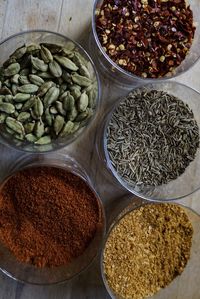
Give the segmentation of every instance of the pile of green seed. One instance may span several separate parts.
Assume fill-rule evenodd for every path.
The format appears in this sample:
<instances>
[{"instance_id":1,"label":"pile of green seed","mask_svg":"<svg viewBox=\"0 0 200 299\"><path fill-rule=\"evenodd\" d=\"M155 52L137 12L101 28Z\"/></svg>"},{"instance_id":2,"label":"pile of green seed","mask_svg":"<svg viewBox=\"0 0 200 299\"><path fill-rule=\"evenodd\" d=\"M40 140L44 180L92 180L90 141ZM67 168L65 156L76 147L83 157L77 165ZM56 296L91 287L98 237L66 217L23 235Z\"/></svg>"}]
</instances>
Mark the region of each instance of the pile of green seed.
<instances>
[{"instance_id":1,"label":"pile of green seed","mask_svg":"<svg viewBox=\"0 0 200 299\"><path fill-rule=\"evenodd\" d=\"M52 139L65 138L74 133L80 128L84 126L87 120L92 116L96 104L97 94L97 81L91 63L83 57L72 42L68 42L65 46L45 43L39 44L24 45L16 50L3 65L0 69L0 116L1 132L7 136L11 136L24 143L32 143L39 145L50 144Z\"/></svg>"},{"instance_id":2,"label":"pile of green seed","mask_svg":"<svg viewBox=\"0 0 200 299\"><path fill-rule=\"evenodd\" d=\"M175 179L180 176L195 157L199 144L199 128L192 111L183 101L163 91L140 89L131 93L125 98L120 103L114 112L109 123L107 131L107 146L109 157L114 168L121 178L131 186L142 188L144 186L156 186L168 183L170 181Z\"/></svg>"}]
</instances>

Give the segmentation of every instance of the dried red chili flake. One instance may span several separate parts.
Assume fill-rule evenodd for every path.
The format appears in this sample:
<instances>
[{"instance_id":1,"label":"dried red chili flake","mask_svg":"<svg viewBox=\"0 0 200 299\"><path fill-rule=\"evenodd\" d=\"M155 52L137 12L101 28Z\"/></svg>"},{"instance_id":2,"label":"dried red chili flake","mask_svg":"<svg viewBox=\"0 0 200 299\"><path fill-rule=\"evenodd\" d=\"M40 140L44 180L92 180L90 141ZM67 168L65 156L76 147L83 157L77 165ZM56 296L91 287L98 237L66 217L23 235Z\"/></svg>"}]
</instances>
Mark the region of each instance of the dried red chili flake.
<instances>
[{"instance_id":1,"label":"dried red chili flake","mask_svg":"<svg viewBox=\"0 0 200 299\"><path fill-rule=\"evenodd\" d=\"M193 22L193 12L184 0L108 0L104 0L102 6L96 13L96 28L99 39L104 49L114 62L127 71L133 73L138 76L153 78L162 77L171 72L184 60L190 49L194 37L195 29Z\"/></svg>"}]
</instances>

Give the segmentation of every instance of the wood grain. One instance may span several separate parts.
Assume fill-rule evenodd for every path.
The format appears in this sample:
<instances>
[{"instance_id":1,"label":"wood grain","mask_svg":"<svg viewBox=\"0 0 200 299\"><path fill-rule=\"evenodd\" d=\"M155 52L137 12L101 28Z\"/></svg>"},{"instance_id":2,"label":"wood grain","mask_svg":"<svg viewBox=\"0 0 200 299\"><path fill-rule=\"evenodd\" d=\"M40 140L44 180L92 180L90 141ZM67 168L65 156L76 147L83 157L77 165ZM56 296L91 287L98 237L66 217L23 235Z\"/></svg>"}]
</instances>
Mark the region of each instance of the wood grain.
<instances>
[{"instance_id":1,"label":"wood grain","mask_svg":"<svg viewBox=\"0 0 200 299\"><path fill-rule=\"evenodd\" d=\"M75 40L80 41L82 45L88 47L89 30L91 21L93 0L31 0L0 0L0 30L2 39L20 31L32 29L45 29L59 32L68 36ZM90 172L97 190L100 194L105 204L108 222L112 220L111 215L113 211L120 203L121 196L125 195L125 191L117 184L115 180L105 169L99 159L96 151L95 142L98 130L97 129L105 113L105 108L119 97L126 94L126 90L115 89L107 77L102 76L101 78L103 89L101 108L99 115L89 130L72 145L62 151L67 154L71 154ZM61 285L48 287L40 287L20 284L1 274L0 275L0 299L94 299L106 299L110 298L106 291L101 279L99 264L99 259L96 259L93 265L84 273L69 283ZM13 150L0 145L0 150L1 154L0 159L0 179L2 174L22 153ZM200 73L200 62L188 72L176 79L200 91L199 79ZM196 192L195 194L180 201L200 212L200 192ZM200 296L192 299L198 299Z\"/></svg>"}]
</instances>

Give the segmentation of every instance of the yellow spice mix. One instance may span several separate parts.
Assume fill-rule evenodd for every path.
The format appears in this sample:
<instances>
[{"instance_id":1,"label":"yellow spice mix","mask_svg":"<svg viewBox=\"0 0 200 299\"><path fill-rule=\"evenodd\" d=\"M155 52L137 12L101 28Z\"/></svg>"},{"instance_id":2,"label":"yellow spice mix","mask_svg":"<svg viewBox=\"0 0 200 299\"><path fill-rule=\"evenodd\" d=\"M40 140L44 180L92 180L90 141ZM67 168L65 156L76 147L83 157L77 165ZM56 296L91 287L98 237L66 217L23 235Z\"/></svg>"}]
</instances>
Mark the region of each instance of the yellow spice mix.
<instances>
[{"instance_id":1,"label":"yellow spice mix","mask_svg":"<svg viewBox=\"0 0 200 299\"><path fill-rule=\"evenodd\" d=\"M192 242L193 228L184 209L177 205L173 204L147 204L125 215L112 230L106 243L103 257L105 276L110 287L119 298L134 299L142 299L153 295L161 289L165 287L178 275L182 273L189 259Z\"/></svg>"}]
</instances>

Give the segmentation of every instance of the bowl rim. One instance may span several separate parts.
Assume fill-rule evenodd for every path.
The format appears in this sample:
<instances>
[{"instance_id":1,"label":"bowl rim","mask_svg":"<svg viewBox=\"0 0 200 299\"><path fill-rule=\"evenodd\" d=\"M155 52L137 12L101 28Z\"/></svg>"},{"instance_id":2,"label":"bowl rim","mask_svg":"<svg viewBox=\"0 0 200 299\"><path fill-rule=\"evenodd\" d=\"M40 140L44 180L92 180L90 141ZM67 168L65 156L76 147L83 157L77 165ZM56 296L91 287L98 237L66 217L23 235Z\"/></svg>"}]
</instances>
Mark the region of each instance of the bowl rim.
<instances>
[{"instance_id":1,"label":"bowl rim","mask_svg":"<svg viewBox=\"0 0 200 299\"><path fill-rule=\"evenodd\" d=\"M179 200L191 195L197 191L200 190L200 185L194 189L194 190L187 194L178 196L176 197L171 196L171 197L163 199L159 198L155 198L151 196L147 196L140 192L133 189L117 172L113 166L111 162L111 161L107 147L107 129L110 121L115 110L120 104L124 99L126 97L120 97L111 108L105 117L104 120L103 132L102 136L103 140L103 153L105 157L105 163L107 168L112 175L118 182L121 186L134 195L135 195L140 198L146 200L150 202L156 202L158 201L167 202ZM195 93L200 97L200 92L199 92L195 89L188 86L182 83L171 80L167 81L157 82L149 82L145 84L141 84L135 88L131 91L129 91L127 95L131 92L133 92L147 87L159 85L158 86L165 84L163 85L169 84L173 86L174 86L178 85L189 90L191 90ZM200 126L199 129L200 131Z\"/></svg>"},{"instance_id":2,"label":"bowl rim","mask_svg":"<svg viewBox=\"0 0 200 299\"><path fill-rule=\"evenodd\" d=\"M169 76L166 75L160 78L145 78L132 74L132 73L125 70L112 60L107 54L104 50L98 37L98 35L96 29L96 12L98 8L98 4L99 0L94 0L93 8L92 23L92 30L94 38L99 50L104 57L110 64L110 65L116 69L121 73L131 80L141 80L146 83L149 82L149 83L153 83L161 81L165 81L171 79L173 79L182 75L192 68L193 66L197 64L197 63L200 59L200 53L191 65L187 65L189 66L184 70L179 73L176 73ZM193 45L191 45L190 50L192 46ZM176 70L178 68L177 66Z\"/></svg>"},{"instance_id":3,"label":"bowl rim","mask_svg":"<svg viewBox=\"0 0 200 299\"><path fill-rule=\"evenodd\" d=\"M0 266L0 271L15 281L29 285L41 286L45 286L58 285L66 283L77 277L88 269L92 264L99 254L100 254L106 233L106 225L107 225L105 209L103 201L98 193L95 188L94 184L92 183L91 176L87 170L73 157L67 155L63 153L49 153L43 155L43 160L41 160L41 155L29 154L18 157L13 166L8 170L9 174L5 176L0 182L0 192L6 182L13 176L17 173L25 169L36 167L49 167L58 168L62 169L79 177L83 181L84 181L94 195L97 201L99 209L99 221L97 225L97 229L101 227L100 234L101 234L98 248L92 256L88 263L78 272L73 274L71 277L57 281L51 282L32 282L25 279L19 278L9 271L5 269ZM68 169L68 165L69 161L74 164L71 169ZM34 267L36 271L38 268L41 272L41 269L28 264L29 267ZM60 267L52 267L51 271L52 270ZM21 165L24 161L27 165ZM62 166L57 164L64 162ZM89 247L94 239L92 239L88 247ZM10 254L16 259L12 252ZM20 264L25 264L27 263L22 263L16 260ZM86 249L82 254L86 253L87 247ZM67 265L66 265L61 266L67 268ZM18 168L19 163L20 167ZM6 248L6 246L2 243ZM78 258L82 256L80 255Z\"/></svg>"},{"instance_id":4,"label":"bowl rim","mask_svg":"<svg viewBox=\"0 0 200 299\"><path fill-rule=\"evenodd\" d=\"M49 153L58 151L72 144L91 128L94 123L100 109L101 100L102 92L100 77L97 69L94 62L90 55L84 48L84 47L77 42L65 35L54 31L39 29L27 30L16 33L11 35L0 41L0 47L5 43L10 40L17 38L18 36L22 36L26 34L40 33L56 35L59 36L67 41L71 42L75 44L76 48L83 52L84 54L87 58L88 62L90 62L93 69L95 78L97 82L97 89L98 93L96 99L96 104L95 106L93 115L86 121L85 125L78 130L75 135L70 138L69 139L65 144L63 140L62 145L58 146L55 147L57 148L52 148L48 149L48 148L52 144L44 145L47 149L45 150L40 151L41 146L38 146L38 148L28 150L23 147L18 146L10 143L7 138L5 138L1 133L1 143L7 146L20 152L32 154L34 153L39 154Z\"/></svg>"},{"instance_id":5,"label":"bowl rim","mask_svg":"<svg viewBox=\"0 0 200 299\"><path fill-rule=\"evenodd\" d=\"M200 214L192 208L182 203L168 202L159 201L155 202L149 201L144 201L139 203L136 207L132 206L131 208L132 203L130 202L130 204L126 205L126 207L119 212L117 216L115 216L111 223L105 236L101 251L100 262L101 276L105 287L108 293L112 299L116 299L116 295L112 290L107 281L106 276L104 271L104 267L103 263L104 259L104 252L106 244L112 231L121 220L127 215L135 210L136 210L144 206L149 205L165 204L176 205L184 209L184 210L188 210L194 214L195 214L195 216L199 218L199 222L200 220ZM133 198L129 195L130 200Z\"/></svg>"}]
</instances>

